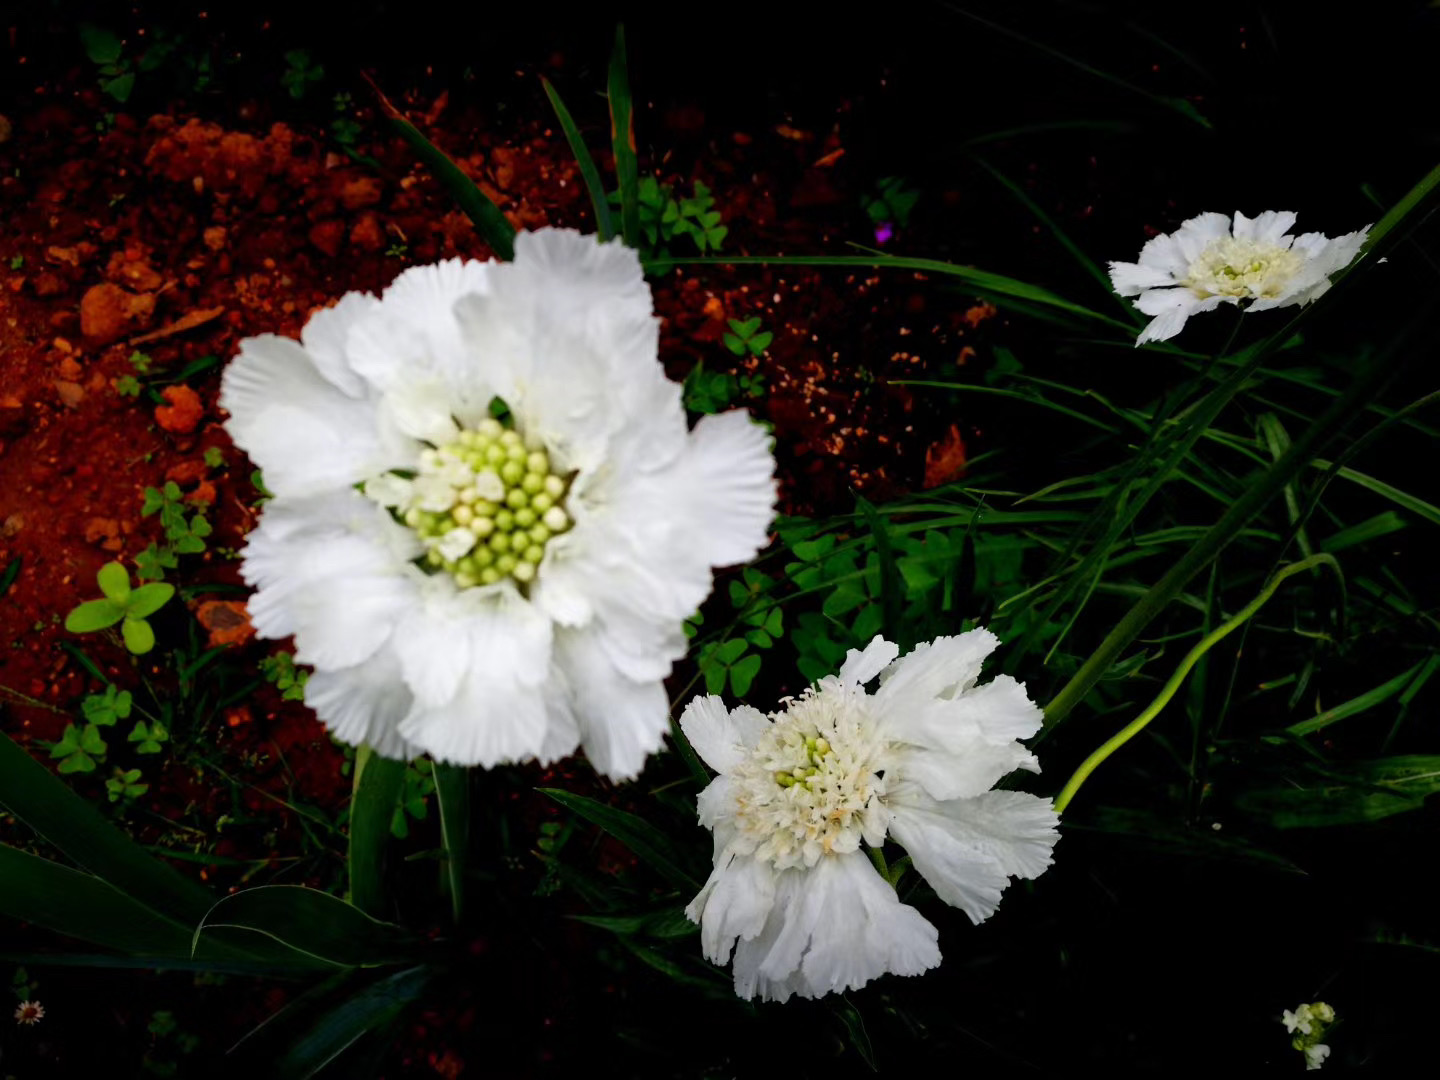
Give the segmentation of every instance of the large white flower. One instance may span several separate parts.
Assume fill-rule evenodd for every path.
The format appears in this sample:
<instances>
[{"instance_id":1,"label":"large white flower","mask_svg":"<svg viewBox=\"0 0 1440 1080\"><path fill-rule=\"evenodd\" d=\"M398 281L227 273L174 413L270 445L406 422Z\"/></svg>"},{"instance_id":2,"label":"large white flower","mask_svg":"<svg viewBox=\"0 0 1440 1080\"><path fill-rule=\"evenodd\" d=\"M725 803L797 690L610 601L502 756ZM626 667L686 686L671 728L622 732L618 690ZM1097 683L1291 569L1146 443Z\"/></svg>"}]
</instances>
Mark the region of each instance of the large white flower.
<instances>
[{"instance_id":1,"label":"large white flower","mask_svg":"<svg viewBox=\"0 0 1440 1080\"><path fill-rule=\"evenodd\" d=\"M565 756L581 743L596 769L618 780L636 775L667 729L668 705L662 682L687 646L681 625L712 589L712 568L748 560L766 543L776 496L768 434L741 411L706 417L688 431L678 385L666 378L658 361L658 321L634 251L565 230L519 234L514 263L446 262L405 271L380 298L354 293L309 320L299 343L273 334L247 339L224 375L221 398L231 435L261 469L274 497L248 541L242 575L256 590L249 613L262 637L295 637L297 660L314 666L305 699L338 738L398 758L427 752L441 761L482 765Z\"/></svg>"},{"instance_id":2,"label":"large white flower","mask_svg":"<svg viewBox=\"0 0 1440 1080\"><path fill-rule=\"evenodd\" d=\"M1019 792L990 790L998 779L1017 768L1039 771L1036 759L1017 741L1039 731L1042 715L1016 680L1004 675L977 687L983 659L998 642L983 628L921 645L897 662L899 648L877 636L863 651L850 650L838 676L827 677L769 718L745 705L730 711L714 696L692 699L680 722L697 753L720 774L698 797L699 820L714 831L715 870L685 912L701 926L703 954L719 965L733 957L736 994L781 1001L857 988L885 972L913 976L940 964L936 929L913 908L903 904L861 847L897 840L938 895L978 923L995 911L1010 877L1034 878L1050 865L1058 820L1050 800ZM879 675L881 684L873 696L862 685Z\"/></svg>"},{"instance_id":3,"label":"large white flower","mask_svg":"<svg viewBox=\"0 0 1440 1080\"><path fill-rule=\"evenodd\" d=\"M1291 237L1288 231L1296 221L1295 212L1267 210L1252 220L1237 212L1232 220L1221 213L1204 213L1183 223L1176 232L1154 237L1143 246L1138 263L1110 262L1110 278L1120 296L1137 296L1136 308L1154 318L1138 336L1136 344L1166 340L1178 334L1191 314L1215 309L1222 303L1245 304L1245 312L1310 303L1330 288L1330 277L1350 263L1364 244L1369 227L1331 239L1314 232Z\"/></svg>"}]
</instances>

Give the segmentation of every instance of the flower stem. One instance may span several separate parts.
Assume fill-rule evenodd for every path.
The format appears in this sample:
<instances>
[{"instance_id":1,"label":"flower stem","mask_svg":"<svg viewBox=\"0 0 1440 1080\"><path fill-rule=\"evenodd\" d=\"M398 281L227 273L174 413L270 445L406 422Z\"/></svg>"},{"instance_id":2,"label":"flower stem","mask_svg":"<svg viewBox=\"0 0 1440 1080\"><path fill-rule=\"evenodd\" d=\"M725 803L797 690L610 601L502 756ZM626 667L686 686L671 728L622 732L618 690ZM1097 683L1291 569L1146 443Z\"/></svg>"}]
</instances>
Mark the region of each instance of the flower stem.
<instances>
[{"instance_id":1,"label":"flower stem","mask_svg":"<svg viewBox=\"0 0 1440 1080\"><path fill-rule=\"evenodd\" d=\"M1286 566L1278 571L1255 598L1235 615L1204 636L1187 654L1150 705L1129 724L1097 749L1076 770L1054 801L1057 814L1063 812L1079 789L1099 765L1149 724L1165 707L1178 691L1193 668L1212 647L1255 615L1288 577L1323 563L1339 572L1338 564L1331 554L1320 553Z\"/></svg>"}]
</instances>

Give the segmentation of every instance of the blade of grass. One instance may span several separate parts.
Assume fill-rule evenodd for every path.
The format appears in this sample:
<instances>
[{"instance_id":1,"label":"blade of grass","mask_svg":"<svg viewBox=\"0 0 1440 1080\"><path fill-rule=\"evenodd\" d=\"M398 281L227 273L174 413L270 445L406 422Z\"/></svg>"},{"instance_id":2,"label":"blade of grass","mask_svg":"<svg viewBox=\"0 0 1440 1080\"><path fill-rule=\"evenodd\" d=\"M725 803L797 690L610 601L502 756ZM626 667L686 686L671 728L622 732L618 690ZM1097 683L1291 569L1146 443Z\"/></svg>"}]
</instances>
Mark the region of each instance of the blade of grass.
<instances>
[{"instance_id":1,"label":"blade of grass","mask_svg":"<svg viewBox=\"0 0 1440 1080\"><path fill-rule=\"evenodd\" d=\"M613 151L621 201L622 235L627 245L638 250L641 242L638 194L638 166L632 101L629 88L628 63L624 27L622 23L617 28L614 46L610 59L607 84L611 121Z\"/></svg>"},{"instance_id":2,"label":"blade of grass","mask_svg":"<svg viewBox=\"0 0 1440 1080\"><path fill-rule=\"evenodd\" d=\"M605 189L594 160L568 110L550 81L542 76L542 83L576 161L590 197L595 217L598 237L602 241L609 241L614 235L614 227Z\"/></svg>"},{"instance_id":3,"label":"blade of grass","mask_svg":"<svg viewBox=\"0 0 1440 1080\"><path fill-rule=\"evenodd\" d=\"M1367 692L1322 712L1304 721L1291 725L1285 729L1290 735L1301 736L1314 733L1338 721L1371 709L1403 691L1429 661L1427 660L1414 665L1398 675Z\"/></svg>"},{"instance_id":4,"label":"blade of grass","mask_svg":"<svg viewBox=\"0 0 1440 1080\"><path fill-rule=\"evenodd\" d=\"M465 906L465 877L469 840L470 804L469 769L436 761L433 765L432 773L435 783L445 860L446 887L450 897L452 914L457 925L461 922Z\"/></svg>"},{"instance_id":5,"label":"blade of grass","mask_svg":"<svg viewBox=\"0 0 1440 1080\"><path fill-rule=\"evenodd\" d=\"M374 81L366 77L383 115L432 173L443 188L475 225L480 234L498 258L504 261L513 260L515 229L501 211L455 163L437 147L394 106Z\"/></svg>"},{"instance_id":6,"label":"blade of grass","mask_svg":"<svg viewBox=\"0 0 1440 1080\"><path fill-rule=\"evenodd\" d=\"M387 904L384 876L384 861L390 838L391 821L401 794L406 766L406 762L378 756L367 745L357 748L354 765L354 791L350 807L349 870L351 903L370 916L383 917Z\"/></svg>"}]
</instances>

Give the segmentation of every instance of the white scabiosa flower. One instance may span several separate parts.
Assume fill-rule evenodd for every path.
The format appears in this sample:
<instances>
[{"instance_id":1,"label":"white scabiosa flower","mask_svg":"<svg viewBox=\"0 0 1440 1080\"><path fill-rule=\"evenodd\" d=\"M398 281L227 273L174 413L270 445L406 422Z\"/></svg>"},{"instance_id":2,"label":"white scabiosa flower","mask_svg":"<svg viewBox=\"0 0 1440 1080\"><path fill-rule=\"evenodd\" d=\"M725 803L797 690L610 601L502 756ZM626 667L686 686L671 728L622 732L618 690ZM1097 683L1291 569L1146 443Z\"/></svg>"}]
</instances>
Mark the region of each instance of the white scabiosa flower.
<instances>
[{"instance_id":1,"label":"white scabiosa flower","mask_svg":"<svg viewBox=\"0 0 1440 1080\"><path fill-rule=\"evenodd\" d=\"M232 439L250 455L274 493L245 549L242 575L256 590L248 609L262 637L295 636L297 660L314 666L305 698L338 739L396 758L420 754L463 765L556 759L582 745L597 770L617 780L637 775L669 725L663 680L687 646L681 625L712 589L712 568L749 560L766 542L776 496L768 434L741 410L705 418L688 431L678 385L666 378L658 361L658 324L636 254L621 245L554 229L518 235L514 263L448 262L406 270L380 298L355 293L309 319L299 343L273 334L247 339L224 375L221 400Z\"/></svg>"},{"instance_id":2,"label":"white scabiosa flower","mask_svg":"<svg viewBox=\"0 0 1440 1080\"><path fill-rule=\"evenodd\" d=\"M1326 1032L1336 1021L1336 1014L1332 1006L1324 1002L1300 1004L1295 1011L1283 1010L1281 1020L1287 1031L1293 1034L1292 1047L1304 1053L1307 1071L1319 1070L1330 1053L1330 1047L1319 1040L1326 1038Z\"/></svg>"},{"instance_id":3,"label":"white scabiosa flower","mask_svg":"<svg viewBox=\"0 0 1440 1080\"><path fill-rule=\"evenodd\" d=\"M995 911L1010 877L1035 878L1050 865L1058 821L1050 800L1019 792L990 790L999 778L1018 768L1038 771L1037 761L1017 740L1036 734L1043 718L1020 684L1006 675L976 686L983 660L998 640L984 629L920 645L902 660L897 646L877 636L863 651L850 650L838 676L827 677L769 717L745 705L729 711L716 696L693 699L680 724L699 755L720 774L698 797L700 823L714 830L715 870L685 912L700 925L704 955L720 965L734 957L735 990L740 997L782 1001L857 988L884 973L915 975L940 964L936 929L913 908L902 903L862 848L896 840L939 896L978 923ZM881 684L872 696L863 686L879 674Z\"/></svg>"},{"instance_id":4,"label":"white scabiosa flower","mask_svg":"<svg viewBox=\"0 0 1440 1080\"><path fill-rule=\"evenodd\" d=\"M1237 212L1232 219L1221 213L1204 213L1183 223L1175 233L1155 236L1143 246L1138 263L1110 262L1111 281L1119 296L1138 296L1135 304L1141 312L1154 317L1137 338L1136 345L1176 337L1192 314L1212 310L1224 303L1243 305L1246 312L1311 303L1330 288L1330 277L1353 261L1366 239L1369 227L1331 239L1316 233L1289 236L1297 215L1288 211L1265 211L1252 220Z\"/></svg>"}]
</instances>

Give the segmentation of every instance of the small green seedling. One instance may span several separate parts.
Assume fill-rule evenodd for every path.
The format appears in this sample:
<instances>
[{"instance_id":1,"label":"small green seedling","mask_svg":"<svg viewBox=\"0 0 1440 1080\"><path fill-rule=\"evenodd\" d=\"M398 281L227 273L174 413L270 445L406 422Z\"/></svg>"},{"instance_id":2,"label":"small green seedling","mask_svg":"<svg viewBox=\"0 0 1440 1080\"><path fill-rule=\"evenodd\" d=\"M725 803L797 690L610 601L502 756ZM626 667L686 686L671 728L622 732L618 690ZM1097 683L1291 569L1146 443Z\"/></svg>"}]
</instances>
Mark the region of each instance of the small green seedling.
<instances>
[{"instance_id":1,"label":"small green seedling","mask_svg":"<svg viewBox=\"0 0 1440 1080\"><path fill-rule=\"evenodd\" d=\"M81 729L72 724L67 725L61 740L50 746L51 759L61 759L58 768L59 773L92 772L96 767L97 760L103 761L109 748L95 724L88 723Z\"/></svg>"},{"instance_id":2,"label":"small green seedling","mask_svg":"<svg viewBox=\"0 0 1440 1080\"><path fill-rule=\"evenodd\" d=\"M292 655L287 652L280 652L274 655L261 660L259 666L262 673L281 693L282 700L303 701L308 672L295 666Z\"/></svg>"},{"instance_id":3,"label":"small green seedling","mask_svg":"<svg viewBox=\"0 0 1440 1080\"><path fill-rule=\"evenodd\" d=\"M90 633L121 623L121 636L128 650L137 655L149 652L155 646L155 635L146 618L164 606L175 593L174 586L164 583L151 583L132 589L126 569L119 562L110 562L100 569L96 577L104 598L81 603L66 616L65 628L72 633Z\"/></svg>"},{"instance_id":4,"label":"small green seedling","mask_svg":"<svg viewBox=\"0 0 1440 1080\"><path fill-rule=\"evenodd\" d=\"M122 103L126 102L133 91L136 77L129 61L122 56L122 41L112 32L88 22L80 25L81 41L88 57L98 68L100 90L116 101Z\"/></svg>"},{"instance_id":5,"label":"small green seedling","mask_svg":"<svg viewBox=\"0 0 1440 1080\"><path fill-rule=\"evenodd\" d=\"M23 254L18 254L11 257L9 261L9 268L12 270L19 270L24 266L25 258Z\"/></svg>"},{"instance_id":6,"label":"small green seedling","mask_svg":"<svg viewBox=\"0 0 1440 1080\"><path fill-rule=\"evenodd\" d=\"M873 224L879 226L888 224L903 229L908 225L911 213L919 197L920 192L906 187L903 178L891 176L878 181L876 194L865 200L865 209Z\"/></svg>"},{"instance_id":7,"label":"small green seedling","mask_svg":"<svg viewBox=\"0 0 1440 1080\"><path fill-rule=\"evenodd\" d=\"M774 334L768 331L760 331L761 319L756 316L748 320L729 319L728 324L732 332L724 335L724 343L731 352L738 356L744 356L748 354L759 357L773 340Z\"/></svg>"},{"instance_id":8,"label":"small green seedling","mask_svg":"<svg viewBox=\"0 0 1440 1080\"><path fill-rule=\"evenodd\" d=\"M82 702L82 709L85 719L91 723L103 726L112 726L122 719L128 718L131 712L132 696L129 691L119 691L113 684L106 687L105 693L88 695Z\"/></svg>"},{"instance_id":9,"label":"small green seedling","mask_svg":"<svg viewBox=\"0 0 1440 1080\"><path fill-rule=\"evenodd\" d=\"M222 452L219 447L211 446L204 450L203 459L207 467L213 469L220 468L224 462L224 457Z\"/></svg>"},{"instance_id":10,"label":"small green seedling","mask_svg":"<svg viewBox=\"0 0 1440 1080\"><path fill-rule=\"evenodd\" d=\"M168 740L168 733L162 724L157 720L148 725L143 721L138 721L135 727L127 737L127 742L138 744L135 751L139 754L156 754L162 752L162 744Z\"/></svg>"},{"instance_id":11,"label":"small green seedling","mask_svg":"<svg viewBox=\"0 0 1440 1080\"><path fill-rule=\"evenodd\" d=\"M281 75L281 82L289 92L292 98L299 100L304 97L309 87L322 81L324 77L324 67L313 60L307 49L289 50L284 54L288 69Z\"/></svg>"},{"instance_id":12,"label":"small green seedling","mask_svg":"<svg viewBox=\"0 0 1440 1080\"><path fill-rule=\"evenodd\" d=\"M138 398L142 390L142 386L136 377L132 375L124 375L115 380L114 387L117 393L126 397Z\"/></svg>"},{"instance_id":13,"label":"small green seedling","mask_svg":"<svg viewBox=\"0 0 1440 1080\"><path fill-rule=\"evenodd\" d=\"M138 782L142 771L138 768L123 770L116 768L114 777L106 781L109 802L123 801L128 803L142 795L150 788L148 784Z\"/></svg>"}]
</instances>

